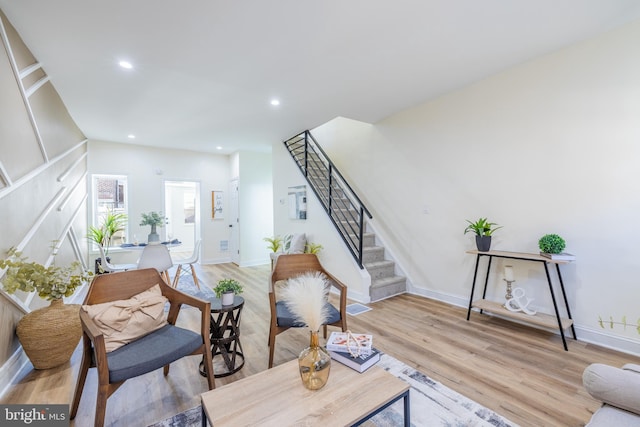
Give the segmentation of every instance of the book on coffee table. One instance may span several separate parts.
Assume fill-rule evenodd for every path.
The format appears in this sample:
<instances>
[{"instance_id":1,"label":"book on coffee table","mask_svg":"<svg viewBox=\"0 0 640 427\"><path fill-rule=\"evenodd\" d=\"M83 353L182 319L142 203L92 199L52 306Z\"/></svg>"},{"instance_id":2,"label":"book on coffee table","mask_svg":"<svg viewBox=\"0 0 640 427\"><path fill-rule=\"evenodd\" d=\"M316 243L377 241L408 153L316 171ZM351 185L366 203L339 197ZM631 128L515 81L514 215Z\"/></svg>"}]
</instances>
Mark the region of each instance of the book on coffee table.
<instances>
[{"instance_id":1,"label":"book on coffee table","mask_svg":"<svg viewBox=\"0 0 640 427\"><path fill-rule=\"evenodd\" d=\"M333 351L359 355L367 355L371 354L372 348L372 335L366 334L355 334L347 332L341 332L333 331L327 340L326 345L326 349L329 351Z\"/></svg>"},{"instance_id":2,"label":"book on coffee table","mask_svg":"<svg viewBox=\"0 0 640 427\"><path fill-rule=\"evenodd\" d=\"M353 357L350 353L331 351L329 351L331 358L361 373L365 371L376 363L380 360L380 354L379 350L372 348L370 355L362 355L358 357Z\"/></svg>"}]
</instances>

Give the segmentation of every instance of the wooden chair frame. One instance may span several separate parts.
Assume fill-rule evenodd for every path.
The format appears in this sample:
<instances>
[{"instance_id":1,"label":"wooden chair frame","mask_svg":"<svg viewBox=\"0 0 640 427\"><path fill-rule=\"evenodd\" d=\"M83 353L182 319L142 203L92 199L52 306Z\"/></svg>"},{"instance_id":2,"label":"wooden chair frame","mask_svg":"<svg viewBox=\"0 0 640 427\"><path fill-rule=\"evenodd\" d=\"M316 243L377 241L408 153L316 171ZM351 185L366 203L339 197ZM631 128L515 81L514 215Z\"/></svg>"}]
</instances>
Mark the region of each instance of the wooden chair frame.
<instances>
[{"instance_id":1,"label":"wooden chair frame","mask_svg":"<svg viewBox=\"0 0 640 427\"><path fill-rule=\"evenodd\" d=\"M192 306L201 311L201 326L200 331L204 343L191 354L202 354L204 358L209 390L215 388L210 341L210 302L199 299L175 289L168 285L154 268L145 269L99 275L94 278L83 304L87 305L96 304L129 298L159 283L163 295L170 301L168 317L168 324L175 325L182 304ZM75 418L79 405L87 374L90 367L97 367L98 373L98 388L95 419L95 426L103 426L105 417L107 400L126 380L110 384L107 354L103 335L88 315L81 310L80 315L83 331L83 354L70 415L71 419ZM164 368L164 375L168 375L169 369L168 363Z\"/></svg>"},{"instance_id":2,"label":"wooden chair frame","mask_svg":"<svg viewBox=\"0 0 640 427\"><path fill-rule=\"evenodd\" d=\"M323 267L315 254L283 254L277 257L271 276L271 280L269 285L270 317L270 325L268 342L269 348L269 368L273 367L273 362L276 336L290 328L289 326L279 326L277 323L276 300L276 283L309 272L321 272L327 277L331 286L339 291L339 301L340 320L328 325L340 327L343 332L347 330L347 314L346 310L347 296L347 286L341 282L327 271ZM327 323L323 327L324 337L327 338Z\"/></svg>"}]
</instances>

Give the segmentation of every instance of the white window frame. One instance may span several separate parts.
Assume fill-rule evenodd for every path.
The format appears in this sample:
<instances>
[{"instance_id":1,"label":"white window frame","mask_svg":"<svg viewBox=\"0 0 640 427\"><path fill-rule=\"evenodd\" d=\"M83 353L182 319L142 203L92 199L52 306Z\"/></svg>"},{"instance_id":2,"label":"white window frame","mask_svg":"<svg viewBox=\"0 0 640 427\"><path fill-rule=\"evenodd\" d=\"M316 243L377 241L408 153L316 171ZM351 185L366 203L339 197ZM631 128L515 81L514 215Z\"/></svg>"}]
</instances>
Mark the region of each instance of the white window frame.
<instances>
[{"instance_id":1,"label":"white window frame","mask_svg":"<svg viewBox=\"0 0 640 427\"><path fill-rule=\"evenodd\" d=\"M100 204L98 198L98 194L97 183L99 179L112 179L118 181L119 183L123 183L122 193L124 194L123 205L122 207L116 209L116 212L121 212L127 215L129 219L128 188L128 178L126 175L114 174L91 174L92 192L92 207L91 226L100 227L103 213L100 209ZM129 241L128 236L129 230L128 221L123 234L126 241Z\"/></svg>"}]
</instances>

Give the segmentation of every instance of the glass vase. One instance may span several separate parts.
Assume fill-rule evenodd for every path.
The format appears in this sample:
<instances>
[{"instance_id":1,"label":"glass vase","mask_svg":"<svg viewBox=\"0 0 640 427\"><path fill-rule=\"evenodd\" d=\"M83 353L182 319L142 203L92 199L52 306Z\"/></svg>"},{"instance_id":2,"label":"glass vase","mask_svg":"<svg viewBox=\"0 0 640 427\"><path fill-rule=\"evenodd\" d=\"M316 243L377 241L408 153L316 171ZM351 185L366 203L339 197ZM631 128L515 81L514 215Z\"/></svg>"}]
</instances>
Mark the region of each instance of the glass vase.
<instances>
[{"instance_id":1,"label":"glass vase","mask_svg":"<svg viewBox=\"0 0 640 427\"><path fill-rule=\"evenodd\" d=\"M303 350L300 354L298 358L300 375L304 386L308 389L315 390L322 388L327 382L329 377L331 361L331 357L325 349L319 345L318 331L311 331L310 338L310 343L309 347Z\"/></svg>"}]
</instances>

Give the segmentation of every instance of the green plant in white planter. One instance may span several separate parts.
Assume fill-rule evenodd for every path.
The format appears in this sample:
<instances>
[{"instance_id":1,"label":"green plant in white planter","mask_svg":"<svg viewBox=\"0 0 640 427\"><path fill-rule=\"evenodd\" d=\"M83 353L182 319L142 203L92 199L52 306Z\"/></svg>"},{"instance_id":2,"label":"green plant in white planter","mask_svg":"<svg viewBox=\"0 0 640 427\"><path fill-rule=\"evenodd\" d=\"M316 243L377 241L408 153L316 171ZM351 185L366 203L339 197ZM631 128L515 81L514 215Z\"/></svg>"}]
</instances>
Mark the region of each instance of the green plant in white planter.
<instances>
[{"instance_id":1,"label":"green plant in white planter","mask_svg":"<svg viewBox=\"0 0 640 427\"><path fill-rule=\"evenodd\" d=\"M148 236L148 242L159 242L159 236L156 231L156 227L163 227L168 219L163 216L162 212L157 212L153 211L149 213L142 213L142 220L140 226L148 225L151 226L151 232Z\"/></svg>"},{"instance_id":2,"label":"green plant in white planter","mask_svg":"<svg viewBox=\"0 0 640 427\"><path fill-rule=\"evenodd\" d=\"M494 232L503 227L501 226L496 227L497 223L489 222L487 218L479 218L477 221L473 222L469 220L465 220L470 224L465 228L464 234L470 232L474 232L476 235L476 245L479 251L485 252L490 250L491 241L491 237Z\"/></svg>"},{"instance_id":3,"label":"green plant in white planter","mask_svg":"<svg viewBox=\"0 0 640 427\"><path fill-rule=\"evenodd\" d=\"M217 298L221 299L223 305L233 305L234 295L239 294L243 292L243 288L237 280L230 278L218 280L217 286L213 290L216 294Z\"/></svg>"}]
</instances>

